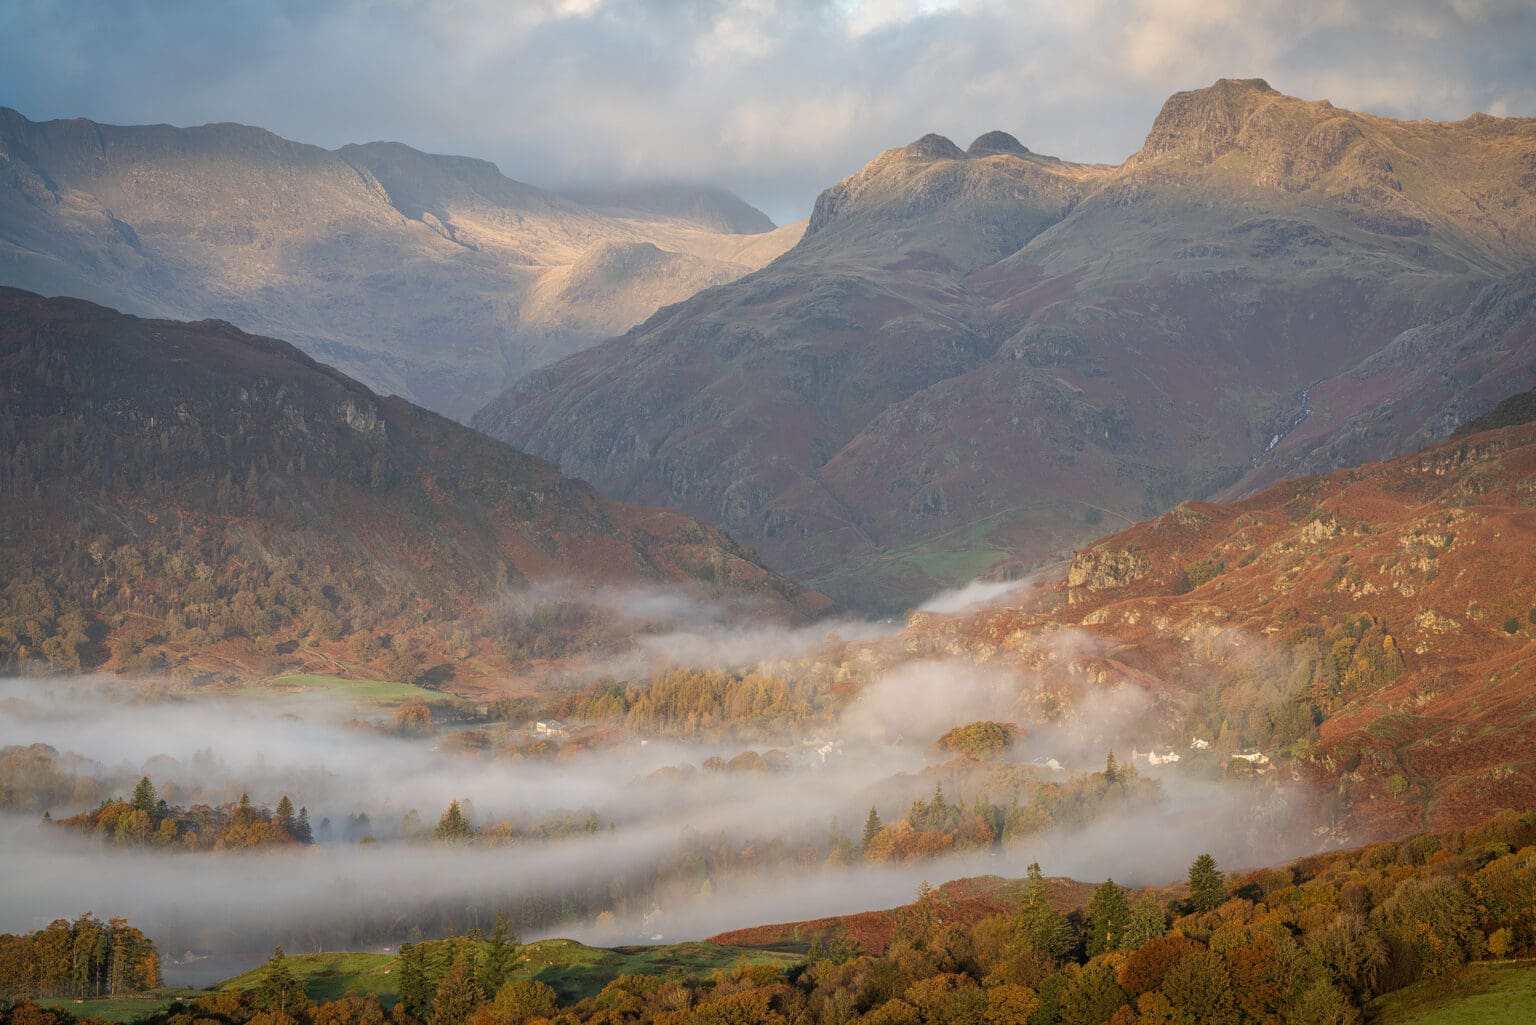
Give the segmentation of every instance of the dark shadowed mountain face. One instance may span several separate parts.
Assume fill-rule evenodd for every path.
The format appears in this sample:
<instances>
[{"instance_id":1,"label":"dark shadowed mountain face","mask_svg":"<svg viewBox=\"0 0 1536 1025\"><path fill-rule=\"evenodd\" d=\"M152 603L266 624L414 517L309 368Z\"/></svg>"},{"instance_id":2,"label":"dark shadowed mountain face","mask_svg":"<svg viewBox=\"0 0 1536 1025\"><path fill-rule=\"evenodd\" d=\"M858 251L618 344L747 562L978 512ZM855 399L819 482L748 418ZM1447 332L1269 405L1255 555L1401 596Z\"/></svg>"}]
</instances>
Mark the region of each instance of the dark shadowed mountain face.
<instances>
[{"instance_id":1,"label":"dark shadowed mountain face","mask_svg":"<svg viewBox=\"0 0 1536 1025\"><path fill-rule=\"evenodd\" d=\"M965 151L938 135L886 153L820 197L802 243L768 268L660 313L625 336L533 374L477 415L476 424L623 498L675 505L732 530L775 566L857 606L889 608L968 577L1057 559L1090 537L1193 496L1241 493L1287 473L1374 458L1442 437L1458 422L1533 379L1531 263L1536 262L1536 120L1476 116L1457 123L1397 122L1284 96L1259 81L1226 81L1169 99L1140 150L1118 168L1073 164L1034 154L1005 133L987 133Z\"/></svg>"},{"instance_id":2,"label":"dark shadowed mountain face","mask_svg":"<svg viewBox=\"0 0 1536 1025\"><path fill-rule=\"evenodd\" d=\"M797 240L798 226L775 231L765 217L726 192L677 188L610 197L601 210L506 178L488 161L425 154L396 143L371 143L329 152L240 125L118 127L79 120L37 123L0 108L0 284L88 298L139 314L193 318L216 317L285 338L383 392L396 392L447 415L466 416L527 370L627 329L660 307L764 265Z\"/></svg>"},{"instance_id":3,"label":"dark shadowed mountain face","mask_svg":"<svg viewBox=\"0 0 1536 1025\"><path fill-rule=\"evenodd\" d=\"M611 502L547 464L398 398L384 398L281 341L252 336L221 322L182 323L132 318L88 303L0 289L0 669L40 660L60 668L147 668L146 650L162 663L247 672L294 650L299 639L361 664L404 658L379 670L397 679L443 661L470 673L493 671L508 659L463 637L451 659L444 652L451 631L513 592L541 584L677 586L716 602L793 620L824 610L827 600L765 570L730 539L680 513Z\"/></svg>"}]
</instances>

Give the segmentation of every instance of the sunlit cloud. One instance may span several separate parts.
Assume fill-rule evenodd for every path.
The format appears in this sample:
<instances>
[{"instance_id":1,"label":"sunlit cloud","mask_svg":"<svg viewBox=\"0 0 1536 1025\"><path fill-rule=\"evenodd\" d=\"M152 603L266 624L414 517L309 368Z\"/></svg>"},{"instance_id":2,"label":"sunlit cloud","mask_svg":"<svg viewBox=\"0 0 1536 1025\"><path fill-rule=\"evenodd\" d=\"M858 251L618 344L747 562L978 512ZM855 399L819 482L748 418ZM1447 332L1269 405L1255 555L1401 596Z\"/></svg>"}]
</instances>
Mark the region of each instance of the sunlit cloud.
<instances>
[{"instance_id":1,"label":"sunlit cloud","mask_svg":"<svg viewBox=\"0 0 1536 1025\"><path fill-rule=\"evenodd\" d=\"M1006 129L1037 151L1082 160L1118 162L1135 150L1165 96L1225 76L1264 77L1281 91L1392 116L1456 118L1478 111L1536 114L1536 75L1527 50L1536 33L1536 8L1516 0L1308 0L1215 4L1193 0L1097 0L1067 5L1037 0L725 0L702 4L557 0L509 5L481 0L348 0L282 5L246 0L206 7L149 0L83 8L57 0L23 0L0 7L0 100L35 118L83 116L116 123L242 121L327 147L379 138L494 159L509 176L553 186L611 179L708 181L732 188L782 222L806 215L816 194L884 149L936 130L964 144L986 130Z\"/></svg>"}]
</instances>

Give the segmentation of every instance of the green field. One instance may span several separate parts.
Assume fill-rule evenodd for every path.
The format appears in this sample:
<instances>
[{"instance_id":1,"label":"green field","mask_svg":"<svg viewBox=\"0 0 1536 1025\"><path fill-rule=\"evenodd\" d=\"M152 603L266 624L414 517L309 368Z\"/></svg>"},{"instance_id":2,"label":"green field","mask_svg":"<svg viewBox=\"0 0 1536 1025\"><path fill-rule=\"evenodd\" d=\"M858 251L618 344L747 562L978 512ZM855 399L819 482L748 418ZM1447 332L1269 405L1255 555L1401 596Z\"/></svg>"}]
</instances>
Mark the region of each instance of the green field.
<instances>
[{"instance_id":1,"label":"green field","mask_svg":"<svg viewBox=\"0 0 1536 1025\"><path fill-rule=\"evenodd\" d=\"M117 997L81 1000L66 998L43 998L37 1001L41 1006L62 1009L80 1017L97 1017L108 1021L125 1023L163 1010L179 999L192 999L205 993L205 991L181 989L163 989L132 997Z\"/></svg>"},{"instance_id":2,"label":"green field","mask_svg":"<svg viewBox=\"0 0 1536 1025\"><path fill-rule=\"evenodd\" d=\"M549 939L522 946L513 980L535 979L553 987L563 1004L594 995L612 980L624 975L658 975L673 972L692 977L703 977L740 962L789 966L799 957L785 953L696 942L654 947L593 948L571 940ZM394 954L322 953L287 956L288 967L314 1000L331 1000L350 992L373 993L388 1007L398 998ZM260 966L203 990L163 989L132 998L71 999L53 998L38 1001L45 1006L65 1009L80 1017L92 1016L123 1023L163 1010L178 1000L193 1000L210 992L252 990L261 984L264 968Z\"/></svg>"},{"instance_id":3,"label":"green field","mask_svg":"<svg viewBox=\"0 0 1536 1025\"><path fill-rule=\"evenodd\" d=\"M696 942L652 947L593 948L570 940L552 939L529 944L523 948L514 978L538 980L552 987L564 1003L594 995L615 978L625 975L659 975L673 972L692 977L702 977L740 962L787 967L801 959L793 954Z\"/></svg>"},{"instance_id":4,"label":"green field","mask_svg":"<svg viewBox=\"0 0 1536 1025\"><path fill-rule=\"evenodd\" d=\"M326 675L295 673L271 678L261 685L265 688L322 691L363 702L393 705L409 700L440 701L445 697L442 693L413 685L395 682L361 679L352 679Z\"/></svg>"},{"instance_id":5,"label":"green field","mask_svg":"<svg viewBox=\"0 0 1536 1025\"><path fill-rule=\"evenodd\" d=\"M295 978L303 983L309 996L317 1000L331 1000L350 992L374 994L391 1004L397 995L396 981L392 973L396 956L388 954L328 952L308 955L288 955L286 961ZM252 990L259 987L264 977L264 965L226 980L211 988L222 991Z\"/></svg>"},{"instance_id":6,"label":"green field","mask_svg":"<svg viewBox=\"0 0 1536 1025\"><path fill-rule=\"evenodd\" d=\"M1378 999L1367 1007L1367 1021L1373 1025L1529 1025L1536 1020L1536 961L1473 963L1450 978L1426 980Z\"/></svg>"}]
</instances>

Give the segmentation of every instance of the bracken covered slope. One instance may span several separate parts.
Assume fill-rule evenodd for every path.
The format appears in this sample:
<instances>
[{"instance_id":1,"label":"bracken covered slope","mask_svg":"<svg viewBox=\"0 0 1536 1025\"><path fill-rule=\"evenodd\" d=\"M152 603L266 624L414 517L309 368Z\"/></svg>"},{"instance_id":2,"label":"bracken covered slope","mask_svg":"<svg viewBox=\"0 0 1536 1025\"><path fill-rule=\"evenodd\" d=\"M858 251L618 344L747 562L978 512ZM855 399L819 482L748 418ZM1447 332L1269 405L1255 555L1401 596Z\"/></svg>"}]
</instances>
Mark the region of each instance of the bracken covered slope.
<instances>
[{"instance_id":1,"label":"bracken covered slope","mask_svg":"<svg viewBox=\"0 0 1536 1025\"><path fill-rule=\"evenodd\" d=\"M1123 684L1144 690L1154 701L1142 723L1143 748L1162 743L1190 756L1191 739L1202 739L1224 757L1258 751L1281 777L1305 782L1335 796L1338 821L1354 839L1471 822L1496 807L1528 807L1536 780L1536 423L1474 432L1396 460L1278 484L1231 504L1188 503L1095 543L1077 554L1061 578L1017 606L952 617L918 614L902 643L910 654L959 656L1038 671L1058 702L1068 706L1084 688Z\"/></svg>"},{"instance_id":2,"label":"bracken covered slope","mask_svg":"<svg viewBox=\"0 0 1536 1025\"><path fill-rule=\"evenodd\" d=\"M1513 389L1535 384L1536 120L1476 116L1454 123L1394 121L1282 95L1261 81L1227 81L1170 98L1139 151L1119 167L1078 165L1034 154L1005 133L988 133L964 151L938 135L886 153L820 197L802 243L767 269L663 311L627 335L533 374L478 415L476 424L623 498L675 505L733 531L776 566L852 604L888 609L980 573L1047 562L1093 536L1193 497L1236 496L1283 477L1391 455L1436 440Z\"/></svg>"},{"instance_id":3,"label":"bracken covered slope","mask_svg":"<svg viewBox=\"0 0 1536 1025\"><path fill-rule=\"evenodd\" d=\"M795 242L800 226L780 230L736 197L710 190L676 188L605 196L600 209L509 179L487 161L422 153L399 143L354 144L333 152L283 139L259 128L224 123L193 128L102 125L82 119L36 123L0 107L0 283L49 294L74 295L140 315L225 319L253 331L278 335L379 390L397 393L440 412L464 418L525 371L627 329L663 306L764 265Z\"/></svg>"},{"instance_id":4,"label":"bracken covered slope","mask_svg":"<svg viewBox=\"0 0 1536 1025\"><path fill-rule=\"evenodd\" d=\"M537 583L683 585L705 596L795 620L824 609L825 599L763 569L727 537L679 513L612 502L544 463L398 398L384 398L281 341L252 336L221 322L182 323L136 319L89 303L0 290L0 666L219 669L242 675L283 664L369 666L395 680L437 669L446 680L491 672L515 659L484 631L454 630L496 605L498 595Z\"/></svg>"}]
</instances>

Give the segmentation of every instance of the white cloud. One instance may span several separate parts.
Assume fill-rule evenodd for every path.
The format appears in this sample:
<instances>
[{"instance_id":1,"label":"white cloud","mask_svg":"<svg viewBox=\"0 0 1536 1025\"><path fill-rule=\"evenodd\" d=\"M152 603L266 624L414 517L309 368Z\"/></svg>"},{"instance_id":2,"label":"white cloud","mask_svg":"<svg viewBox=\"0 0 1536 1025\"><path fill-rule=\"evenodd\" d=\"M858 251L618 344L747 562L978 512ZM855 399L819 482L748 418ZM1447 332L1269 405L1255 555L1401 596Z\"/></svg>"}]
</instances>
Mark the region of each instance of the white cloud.
<instances>
[{"instance_id":1,"label":"white cloud","mask_svg":"<svg viewBox=\"0 0 1536 1025\"><path fill-rule=\"evenodd\" d=\"M117 122L240 120L323 146L380 138L493 159L510 175L544 184L622 177L708 180L733 188L783 221L807 213L815 194L883 150L936 130L963 144L987 129L1008 129L1033 149L1075 159L1117 162L1136 149L1164 97L1222 76L1263 77L1283 91L1395 116L1459 118L1479 109L1536 114L1536 72L1529 58L1536 8L1519 0L1318 0L1221 3L1208 0L1093 0L1067 5L1041 0L717 0L707 3L547 0L509 5L482 0L347 0L289 5L243 0L207 9L153 0L82 9L60 0L21 0L0 7L0 100L33 117L82 116Z\"/></svg>"}]
</instances>

